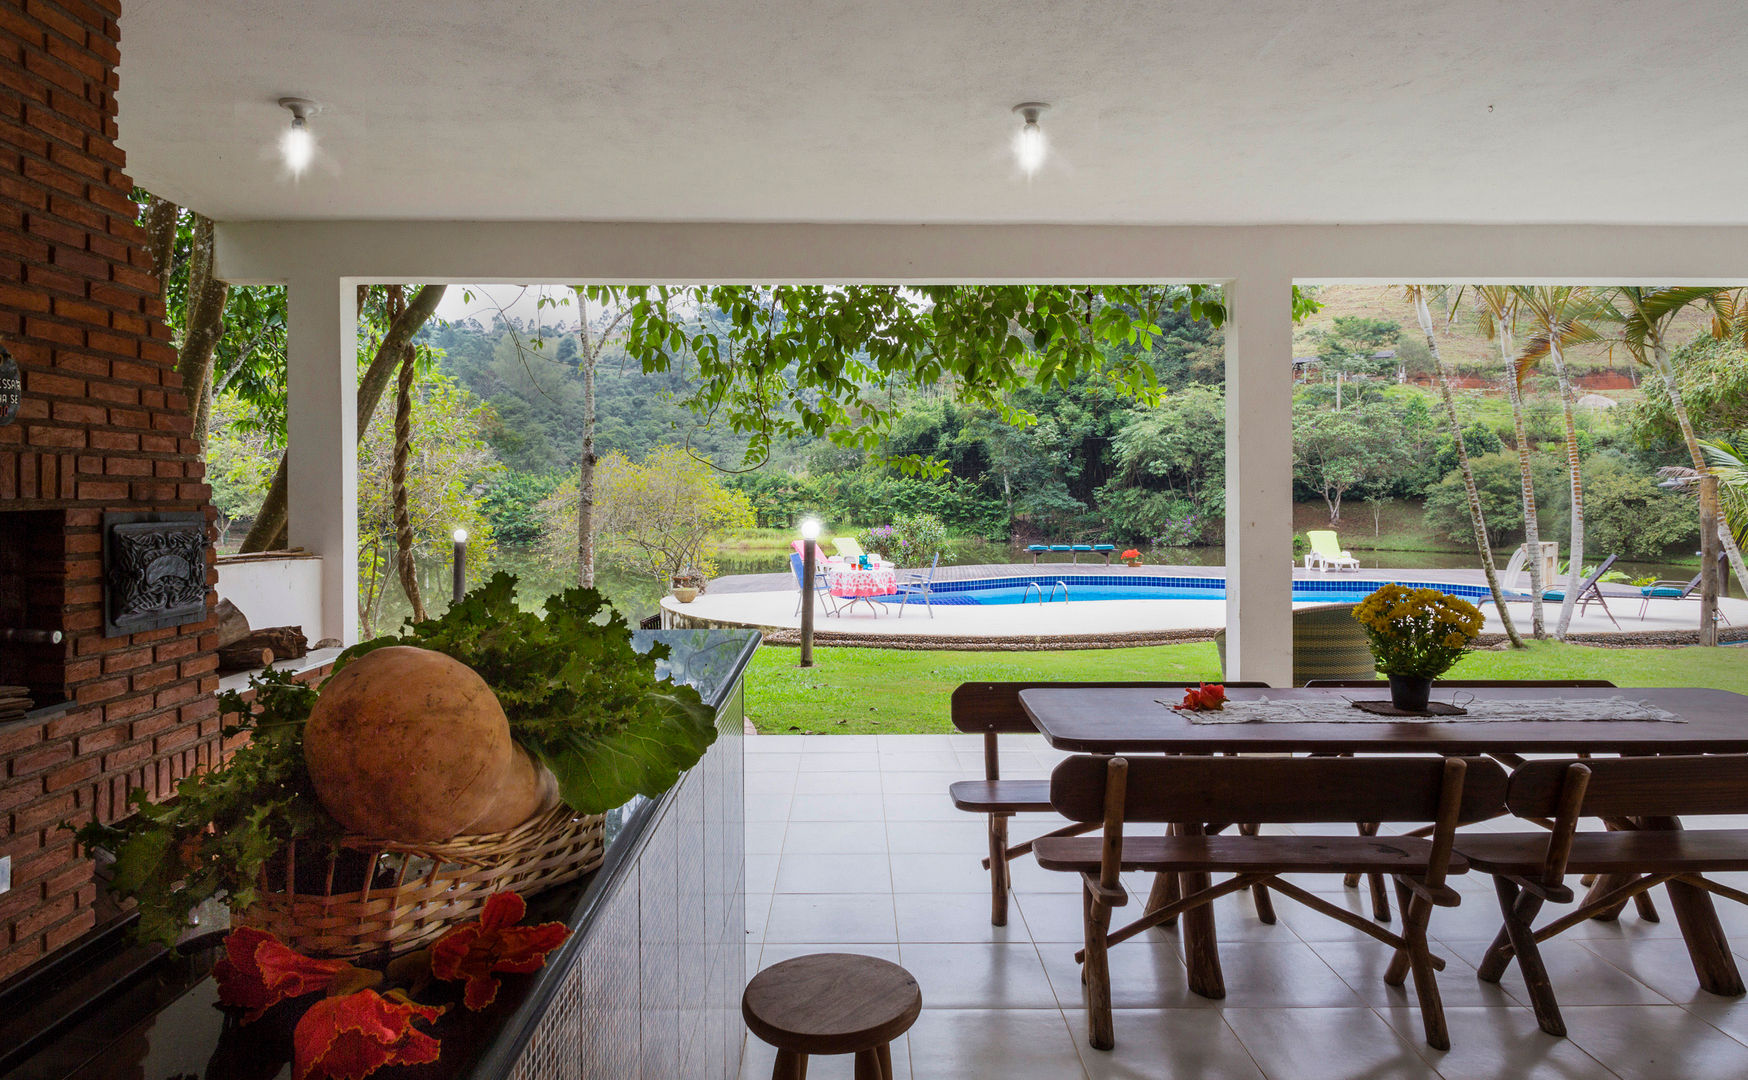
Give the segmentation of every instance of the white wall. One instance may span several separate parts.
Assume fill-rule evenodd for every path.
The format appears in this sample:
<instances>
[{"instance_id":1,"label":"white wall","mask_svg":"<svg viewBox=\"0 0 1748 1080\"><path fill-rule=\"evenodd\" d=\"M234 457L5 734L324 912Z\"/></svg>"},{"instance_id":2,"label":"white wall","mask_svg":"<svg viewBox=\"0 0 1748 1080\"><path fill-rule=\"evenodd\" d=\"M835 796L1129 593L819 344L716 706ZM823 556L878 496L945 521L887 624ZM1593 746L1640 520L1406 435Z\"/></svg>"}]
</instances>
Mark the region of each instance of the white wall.
<instances>
[{"instance_id":1,"label":"white wall","mask_svg":"<svg viewBox=\"0 0 1748 1080\"><path fill-rule=\"evenodd\" d=\"M323 637L322 557L314 554L265 553L260 555L220 556L217 561L218 579L216 591L220 598L230 600L248 619L252 629L286 625L300 626L312 644Z\"/></svg>"}]
</instances>

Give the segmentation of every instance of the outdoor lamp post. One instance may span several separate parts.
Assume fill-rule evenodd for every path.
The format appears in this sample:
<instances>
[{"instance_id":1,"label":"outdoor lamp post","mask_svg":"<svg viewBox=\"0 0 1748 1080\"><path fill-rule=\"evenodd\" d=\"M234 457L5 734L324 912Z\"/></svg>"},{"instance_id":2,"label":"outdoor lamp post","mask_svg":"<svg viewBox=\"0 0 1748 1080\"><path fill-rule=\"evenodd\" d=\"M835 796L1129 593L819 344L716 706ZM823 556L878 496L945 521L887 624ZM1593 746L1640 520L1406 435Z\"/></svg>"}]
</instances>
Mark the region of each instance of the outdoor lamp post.
<instances>
[{"instance_id":1,"label":"outdoor lamp post","mask_svg":"<svg viewBox=\"0 0 1748 1080\"><path fill-rule=\"evenodd\" d=\"M466 561L466 548L468 535L465 529L457 528L452 532L453 546L452 573L452 603L460 603L465 591Z\"/></svg>"},{"instance_id":2,"label":"outdoor lamp post","mask_svg":"<svg viewBox=\"0 0 1748 1080\"><path fill-rule=\"evenodd\" d=\"M799 666L805 668L813 667L814 591L814 580L817 570L816 561L817 543L821 530L821 523L817 518L809 517L800 522L799 530L803 543L803 561L801 618L800 631L801 636Z\"/></svg>"}]
</instances>

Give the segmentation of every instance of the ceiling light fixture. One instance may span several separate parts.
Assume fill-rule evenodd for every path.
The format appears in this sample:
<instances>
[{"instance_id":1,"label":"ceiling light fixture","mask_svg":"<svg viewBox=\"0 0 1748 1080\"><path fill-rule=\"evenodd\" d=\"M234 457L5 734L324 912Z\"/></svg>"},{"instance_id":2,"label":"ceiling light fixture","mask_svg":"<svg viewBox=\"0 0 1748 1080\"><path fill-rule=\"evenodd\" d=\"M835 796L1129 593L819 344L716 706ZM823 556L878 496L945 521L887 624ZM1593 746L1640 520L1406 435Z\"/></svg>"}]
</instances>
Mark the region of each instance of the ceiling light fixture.
<instances>
[{"instance_id":1,"label":"ceiling light fixture","mask_svg":"<svg viewBox=\"0 0 1748 1080\"><path fill-rule=\"evenodd\" d=\"M1050 107L1046 102L1026 102L1014 106L1012 111L1024 118L1024 124L1015 137L1014 149L1019 165L1028 177L1035 175L1044 162L1047 150L1045 138L1038 121L1041 114Z\"/></svg>"},{"instance_id":2,"label":"ceiling light fixture","mask_svg":"<svg viewBox=\"0 0 1748 1080\"><path fill-rule=\"evenodd\" d=\"M319 103L306 99L291 97L278 99L278 104L292 113L291 125L280 138L280 149L283 160L294 176L301 176L308 168L315 156L315 140L307 125L307 119L320 111Z\"/></svg>"}]
</instances>

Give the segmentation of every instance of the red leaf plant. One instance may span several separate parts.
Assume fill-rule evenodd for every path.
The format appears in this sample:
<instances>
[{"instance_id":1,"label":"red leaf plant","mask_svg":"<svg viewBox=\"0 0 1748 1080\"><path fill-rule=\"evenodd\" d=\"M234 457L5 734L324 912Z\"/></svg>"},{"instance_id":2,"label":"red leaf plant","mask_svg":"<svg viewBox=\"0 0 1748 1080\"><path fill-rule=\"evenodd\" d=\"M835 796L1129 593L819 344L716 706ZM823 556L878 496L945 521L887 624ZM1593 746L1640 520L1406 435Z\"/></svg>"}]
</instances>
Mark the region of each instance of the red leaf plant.
<instances>
[{"instance_id":1,"label":"red leaf plant","mask_svg":"<svg viewBox=\"0 0 1748 1080\"><path fill-rule=\"evenodd\" d=\"M531 973L543 967L548 954L565 940L569 932L563 924L555 922L526 927L518 925L526 915L526 903L515 892L501 892L488 899L478 921L465 923L449 931L431 947L431 972L436 978L449 981L466 980L464 1003L469 1010L483 1010L495 1001L500 985L495 973Z\"/></svg>"},{"instance_id":2,"label":"red leaf plant","mask_svg":"<svg viewBox=\"0 0 1748 1080\"><path fill-rule=\"evenodd\" d=\"M273 1005L288 999L328 990L341 975L353 967L347 961L315 959L301 955L266 931L244 927L233 931L225 940L226 958L218 961L213 970L221 1004L246 1008L242 1023L250 1023L259 1019Z\"/></svg>"},{"instance_id":3,"label":"red leaf plant","mask_svg":"<svg viewBox=\"0 0 1748 1080\"><path fill-rule=\"evenodd\" d=\"M1202 683L1197 687L1186 689L1183 702L1176 708L1187 711L1222 711L1226 697L1224 685Z\"/></svg>"},{"instance_id":4,"label":"red leaf plant","mask_svg":"<svg viewBox=\"0 0 1748 1080\"><path fill-rule=\"evenodd\" d=\"M440 1041L412 1026L415 1019L434 1021L445 1011L442 1007L420 1005L393 991L389 998L367 988L345 996L327 997L311 1006L298 1022L293 1035L295 1080L361 1080L384 1065L412 1065L434 1062L439 1058Z\"/></svg>"}]
</instances>

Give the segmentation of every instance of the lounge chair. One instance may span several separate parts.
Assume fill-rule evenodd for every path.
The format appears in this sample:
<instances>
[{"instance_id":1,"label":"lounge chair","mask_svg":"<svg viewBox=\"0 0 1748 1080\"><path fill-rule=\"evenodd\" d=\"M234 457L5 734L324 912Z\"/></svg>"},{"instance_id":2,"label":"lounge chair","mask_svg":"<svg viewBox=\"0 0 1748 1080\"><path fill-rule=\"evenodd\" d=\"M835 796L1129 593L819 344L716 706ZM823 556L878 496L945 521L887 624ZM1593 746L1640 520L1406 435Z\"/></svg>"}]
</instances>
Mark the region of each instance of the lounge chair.
<instances>
[{"instance_id":1,"label":"lounge chair","mask_svg":"<svg viewBox=\"0 0 1748 1080\"><path fill-rule=\"evenodd\" d=\"M1685 583L1672 580L1658 580L1640 588L1642 599L1640 615L1641 622L1645 618L1651 599L1698 600L1702 574L1697 574ZM1720 556L1720 581L1727 572L1727 556ZM1720 607L1719 617L1728 622Z\"/></svg>"},{"instance_id":2,"label":"lounge chair","mask_svg":"<svg viewBox=\"0 0 1748 1080\"><path fill-rule=\"evenodd\" d=\"M1600 604L1604 612L1617 629L1621 628L1607 607L1605 599L1598 586L1599 579L1607 573L1618 558L1618 554L1611 554L1584 579L1578 588L1576 601L1580 614L1584 613L1591 602ZM1565 592L1563 587L1544 589L1542 596L1544 602L1564 602Z\"/></svg>"},{"instance_id":3,"label":"lounge chair","mask_svg":"<svg viewBox=\"0 0 1748 1080\"><path fill-rule=\"evenodd\" d=\"M867 554L856 539L849 537L837 537L832 540L835 552L838 556L848 559L858 559Z\"/></svg>"},{"instance_id":4,"label":"lounge chair","mask_svg":"<svg viewBox=\"0 0 1748 1080\"><path fill-rule=\"evenodd\" d=\"M938 567L939 552L937 552L927 572L915 571L906 575L903 581L898 584L898 591L901 596L899 615L901 619L909 599L913 596L921 596L932 620L932 592L935 574Z\"/></svg>"},{"instance_id":5,"label":"lounge chair","mask_svg":"<svg viewBox=\"0 0 1748 1080\"><path fill-rule=\"evenodd\" d=\"M794 576L798 585L798 597L795 614L799 616L808 588L805 578L805 566L803 556L799 553L793 553L789 556ZM836 603L830 592L828 580L823 569L817 569L824 563L816 563L813 587L814 591L824 595L827 616L833 616L838 614Z\"/></svg>"},{"instance_id":6,"label":"lounge chair","mask_svg":"<svg viewBox=\"0 0 1748 1080\"><path fill-rule=\"evenodd\" d=\"M1094 556L1103 556L1105 566L1109 565L1116 549L1114 544L1103 543L1099 544L1058 544L1052 545L1036 544L1028 545L1026 550L1031 554L1033 563L1037 564L1040 556L1046 554L1070 554L1072 562L1078 563L1078 555L1084 553Z\"/></svg>"},{"instance_id":7,"label":"lounge chair","mask_svg":"<svg viewBox=\"0 0 1748 1080\"><path fill-rule=\"evenodd\" d=\"M1317 569L1351 570L1358 572L1361 563L1346 550L1341 548L1336 533L1331 530L1308 530L1305 534L1311 550L1305 556L1306 570Z\"/></svg>"}]
</instances>

